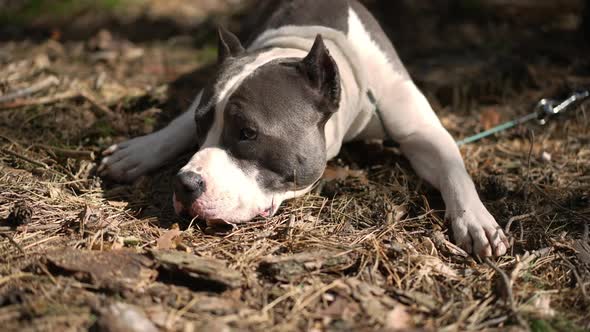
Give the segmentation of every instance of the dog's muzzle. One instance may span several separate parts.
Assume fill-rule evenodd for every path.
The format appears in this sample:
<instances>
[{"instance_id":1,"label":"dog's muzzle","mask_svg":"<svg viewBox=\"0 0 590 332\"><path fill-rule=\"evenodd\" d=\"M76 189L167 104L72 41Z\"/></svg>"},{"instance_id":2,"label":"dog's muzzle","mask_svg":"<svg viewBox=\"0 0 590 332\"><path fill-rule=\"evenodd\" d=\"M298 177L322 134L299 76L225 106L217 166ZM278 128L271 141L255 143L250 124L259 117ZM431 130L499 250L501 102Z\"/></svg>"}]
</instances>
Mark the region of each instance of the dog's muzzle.
<instances>
[{"instance_id":1,"label":"dog's muzzle","mask_svg":"<svg viewBox=\"0 0 590 332\"><path fill-rule=\"evenodd\" d=\"M174 189L176 200L183 204L185 206L189 206L196 200L204 193L206 189L206 185L204 180L202 176L196 173L192 172L183 171L178 173L175 178Z\"/></svg>"}]
</instances>

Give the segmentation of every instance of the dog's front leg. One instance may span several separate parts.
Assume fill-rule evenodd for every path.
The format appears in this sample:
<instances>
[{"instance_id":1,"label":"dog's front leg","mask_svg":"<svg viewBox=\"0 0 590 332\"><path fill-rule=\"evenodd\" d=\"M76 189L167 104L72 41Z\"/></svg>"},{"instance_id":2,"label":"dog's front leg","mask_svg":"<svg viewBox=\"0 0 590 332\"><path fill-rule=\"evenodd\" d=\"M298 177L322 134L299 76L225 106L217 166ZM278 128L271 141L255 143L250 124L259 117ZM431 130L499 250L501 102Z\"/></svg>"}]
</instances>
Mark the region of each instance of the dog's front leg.
<instances>
[{"instance_id":1,"label":"dog's front leg","mask_svg":"<svg viewBox=\"0 0 590 332\"><path fill-rule=\"evenodd\" d=\"M130 182L145 174L158 168L175 157L195 146L197 141L197 134L195 118L195 110L199 103L202 95L202 91L195 99L190 108L171 122L168 126L156 132L143 136L137 137L119 144L112 145L103 152L104 157L98 169L99 174L120 182Z\"/></svg>"},{"instance_id":2,"label":"dog's front leg","mask_svg":"<svg viewBox=\"0 0 590 332\"><path fill-rule=\"evenodd\" d=\"M400 144L402 151L410 161L413 167L419 175L438 189L441 193L446 206L446 217L451 223L456 243L468 252L484 256L501 255L505 254L509 244L502 230L480 200L473 183L465 168L459 149L451 136L441 124L424 96L411 81L394 83L386 90L394 93L383 94L378 102L383 116L383 123L388 133Z\"/></svg>"},{"instance_id":3,"label":"dog's front leg","mask_svg":"<svg viewBox=\"0 0 590 332\"><path fill-rule=\"evenodd\" d=\"M448 132L440 126L424 126L400 142L401 148L419 175L440 190L446 206L446 219L451 222L456 243L468 252L484 256L501 255L505 254L509 244L502 230L483 204L480 199L473 183L465 168L459 151L454 141Z\"/></svg>"}]
</instances>

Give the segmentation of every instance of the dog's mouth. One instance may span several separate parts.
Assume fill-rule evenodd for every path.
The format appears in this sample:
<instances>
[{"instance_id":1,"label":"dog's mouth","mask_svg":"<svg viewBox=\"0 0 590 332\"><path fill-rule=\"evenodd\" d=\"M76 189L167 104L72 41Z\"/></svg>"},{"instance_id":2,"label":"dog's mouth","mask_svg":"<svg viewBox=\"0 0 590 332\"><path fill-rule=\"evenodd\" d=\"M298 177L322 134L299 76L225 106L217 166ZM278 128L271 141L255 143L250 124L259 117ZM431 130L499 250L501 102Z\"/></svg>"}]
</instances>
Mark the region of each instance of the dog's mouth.
<instances>
[{"instance_id":1,"label":"dog's mouth","mask_svg":"<svg viewBox=\"0 0 590 332\"><path fill-rule=\"evenodd\" d=\"M262 217L260 218L266 219L270 218L275 215L276 211L277 213L278 208L273 205L271 205L271 206L267 208L262 210L253 218L251 219L254 220L258 218L256 217ZM232 222L217 218L209 218L211 219L204 218L209 226L210 222L212 225L227 224L233 225L241 223L245 223L252 220L241 222Z\"/></svg>"},{"instance_id":2,"label":"dog's mouth","mask_svg":"<svg viewBox=\"0 0 590 332\"><path fill-rule=\"evenodd\" d=\"M258 218L267 219L275 215L278 210L279 206L275 201L271 202L269 206L265 208L254 209L251 214L245 213L251 217L246 220L232 220L232 218L226 218L223 216L227 213L219 213L215 209L211 210L201 208L197 208L193 205L187 206L176 200L176 197L173 197L175 210L178 215L184 218L193 219L197 219L205 221L209 225L234 225L244 223Z\"/></svg>"}]
</instances>

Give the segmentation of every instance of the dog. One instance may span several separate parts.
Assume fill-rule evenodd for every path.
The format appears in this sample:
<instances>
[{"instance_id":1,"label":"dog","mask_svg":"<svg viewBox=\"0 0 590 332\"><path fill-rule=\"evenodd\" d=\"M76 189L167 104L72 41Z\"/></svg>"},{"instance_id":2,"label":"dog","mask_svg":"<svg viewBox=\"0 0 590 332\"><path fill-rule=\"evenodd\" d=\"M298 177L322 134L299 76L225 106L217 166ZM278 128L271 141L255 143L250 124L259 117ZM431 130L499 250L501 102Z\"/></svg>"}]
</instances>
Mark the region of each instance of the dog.
<instances>
[{"instance_id":1,"label":"dog","mask_svg":"<svg viewBox=\"0 0 590 332\"><path fill-rule=\"evenodd\" d=\"M208 85L197 95L189 109L164 128L154 133L111 146L104 151L98 173L118 181L132 181L193 148L200 147L175 178L173 204L177 213L212 221L243 223L258 217L272 217L283 201L306 194L323 174L328 160L336 156L344 143L356 140L391 139L396 141L418 175L440 191L446 207L445 217L451 224L456 243L466 251L480 256L505 255L509 244L502 230L483 204L467 171L456 143L440 122L427 100L411 79L392 44L376 20L362 4L355 0L291 0L281 2L261 26L260 31L245 48L235 35L223 28L219 29L218 72Z\"/></svg>"}]
</instances>

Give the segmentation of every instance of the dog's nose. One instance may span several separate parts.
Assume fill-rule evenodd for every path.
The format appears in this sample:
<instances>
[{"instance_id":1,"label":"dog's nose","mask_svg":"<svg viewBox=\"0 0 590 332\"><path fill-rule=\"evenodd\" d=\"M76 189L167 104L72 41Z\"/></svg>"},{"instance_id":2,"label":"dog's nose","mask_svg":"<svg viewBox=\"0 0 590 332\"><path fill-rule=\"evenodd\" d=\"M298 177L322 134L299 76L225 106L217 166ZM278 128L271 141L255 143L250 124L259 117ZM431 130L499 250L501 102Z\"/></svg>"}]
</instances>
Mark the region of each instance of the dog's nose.
<instances>
[{"instance_id":1,"label":"dog's nose","mask_svg":"<svg viewBox=\"0 0 590 332\"><path fill-rule=\"evenodd\" d=\"M185 201L193 201L201 196L205 191L206 187L205 182L201 175L193 172L181 172L177 174L175 182L175 191L177 195L180 198Z\"/></svg>"}]
</instances>

